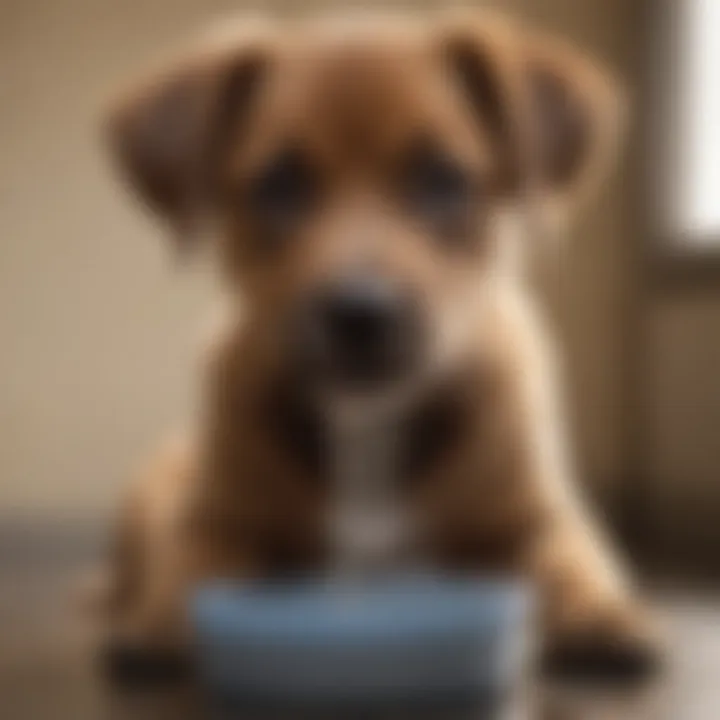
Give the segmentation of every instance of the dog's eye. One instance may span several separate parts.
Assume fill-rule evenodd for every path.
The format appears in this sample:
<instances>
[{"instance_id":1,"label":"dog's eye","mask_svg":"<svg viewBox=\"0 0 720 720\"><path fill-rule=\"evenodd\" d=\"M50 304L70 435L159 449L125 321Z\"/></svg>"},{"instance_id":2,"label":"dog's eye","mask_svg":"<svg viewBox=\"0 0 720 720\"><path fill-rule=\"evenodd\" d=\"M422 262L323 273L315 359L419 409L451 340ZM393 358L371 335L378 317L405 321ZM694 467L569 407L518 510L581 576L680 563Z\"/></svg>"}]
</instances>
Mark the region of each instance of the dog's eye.
<instances>
[{"instance_id":1,"label":"dog's eye","mask_svg":"<svg viewBox=\"0 0 720 720\"><path fill-rule=\"evenodd\" d=\"M317 190L314 175L311 168L300 152L289 149L281 154L260 171L251 184L247 199L251 210L255 214L265 223L278 230L286 229L293 223L307 210L314 200Z\"/></svg>"},{"instance_id":2,"label":"dog's eye","mask_svg":"<svg viewBox=\"0 0 720 720\"><path fill-rule=\"evenodd\" d=\"M467 222L473 203L473 182L467 171L450 158L438 151L427 147L413 153L405 168L405 194L412 211L439 229L450 231L457 229Z\"/></svg>"}]
</instances>

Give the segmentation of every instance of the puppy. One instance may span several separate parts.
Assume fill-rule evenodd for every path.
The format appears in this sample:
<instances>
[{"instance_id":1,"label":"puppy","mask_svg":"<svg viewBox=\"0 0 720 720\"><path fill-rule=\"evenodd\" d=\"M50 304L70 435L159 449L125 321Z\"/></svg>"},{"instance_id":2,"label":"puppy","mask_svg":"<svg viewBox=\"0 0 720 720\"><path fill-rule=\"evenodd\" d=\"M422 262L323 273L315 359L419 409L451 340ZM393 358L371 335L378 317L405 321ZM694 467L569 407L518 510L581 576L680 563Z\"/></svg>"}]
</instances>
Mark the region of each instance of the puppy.
<instances>
[{"instance_id":1,"label":"puppy","mask_svg":"<svg viewBox=\"0 0 720 720\"><path fill-rule=\"evenodd\" d=\"M187 247L207 236L218 265L225 315L206 355L202 412L195 431L164 448L135 484L119 521L110 600L112 633L127 646L156 650L181 646L186 630L182 611L191 586L214 577L252 578L326 568L336 555L337 541L365 569L381 558L415 558L442 568L525 574L539 590L545 666L554 671L617 677L644 676L658 660L657 644L626 578L580 499L566 453L551 344L524 276L522 258L539 239L526 230L569 215L588 197L606 169L622 127L623 105L616 86L581 52L510 22L479 12L449 12L423 17L366 16L276 22L248 19L226 24L124 95L111 109L107 133L119 166L146 205L166 222L177 243ZM383 470L347 471L375 453ZM369 539L351 528L384 518ZM392 441L376 454L372 431Z\"/></svg>"}]
</instances>

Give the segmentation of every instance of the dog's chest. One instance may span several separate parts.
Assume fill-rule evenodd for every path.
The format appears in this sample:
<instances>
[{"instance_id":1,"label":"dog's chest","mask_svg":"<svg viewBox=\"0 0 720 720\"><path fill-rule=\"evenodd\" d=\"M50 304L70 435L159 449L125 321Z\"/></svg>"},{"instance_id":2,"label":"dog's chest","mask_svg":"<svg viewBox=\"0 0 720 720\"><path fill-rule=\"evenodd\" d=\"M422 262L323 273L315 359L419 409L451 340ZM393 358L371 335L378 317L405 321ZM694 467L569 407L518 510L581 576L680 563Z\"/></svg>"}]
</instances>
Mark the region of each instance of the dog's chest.
<instances>
[{"instance_id":1,"label":"dog's chest","mask_svg":"<svg viewBox=\"0 0 720 720\"><path fill-rule=\"evenodd\" d=\"M278 444L312 494L324 496L321 533L325 549L322 553L338 570L358 574L417 565L424 560L417 551L422 544L422 522L415 510L417 497L427 485L443 477L442 466L448 465L454 453L461 452L470 430L467 394L456 392L456 388L444 388L419 402L391 421L370 423L340 428L296 393L286 389L273 398L270 417L274 441Z\"/></svg>"},{"instance_id":2,"label":"dog's chest","mask_svg":"<svg viewBox=\"0 0 720 720\"><path fill-rule=\"evenodd\" d=\"M396 423L333 424L329 438L330 461L329 466L329 494L325 522L332 566L336 573L348 576L365 575L417 563L414 545L418 529L411 505L402 489L397 465L399 433Z\"/></svg>"},{"instance_id":3,"label":"dog's chest","mask_svg":"<svg viewBox=\"0 0 720 720\"><path fill-rule=\"evenodd\" d=\"M470 409L467 397L456 387L432 395L409 410L392 426L392 463L396 482L406 490L410 490L460 448L470 429ZM328 424L327 418L291 387L285 387L273 395L266 416L273 441L310 482L326 486L330 486L338 451L334 438L335 434ZM363 444L374 440L347 436L344 449L360 458L363 465L367 460L368 448L363 448Z\"/></svg>"}]
</instances>

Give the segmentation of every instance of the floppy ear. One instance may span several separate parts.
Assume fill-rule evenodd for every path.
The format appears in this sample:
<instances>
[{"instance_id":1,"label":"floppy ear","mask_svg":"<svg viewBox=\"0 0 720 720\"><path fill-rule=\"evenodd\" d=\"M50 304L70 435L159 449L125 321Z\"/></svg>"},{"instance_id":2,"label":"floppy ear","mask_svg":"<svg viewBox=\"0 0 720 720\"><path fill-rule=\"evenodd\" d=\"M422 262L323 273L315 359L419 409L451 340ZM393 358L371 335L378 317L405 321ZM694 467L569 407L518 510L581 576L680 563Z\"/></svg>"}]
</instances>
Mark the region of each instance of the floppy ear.
<instances>
[{"instance_id":1,"label":"floppy ear","mask_svg":"<svg viewBox=\"0 0 720 720\"><path fill-rule=\"evenodd\" d=\"M555 206L574 207L596 187L614 158L625 119L625 103L618 85L584 53L558 40L545 37L491 13L475 12L453 16L445 39L444 48L460 78L473 111L490 131L501 150L505 188L512 191L530 190Z\"/></svg>"},{"instance_id":2,"label":"floppy ear","mask_svg":"<svg viewBox=\"0 0 720 720\"><path fill-rule=\"evenodd\" d=\"M225 142L247 114L269 60L269 31L259 26L242 34L227 32L225 36L209 39L134 86L111 105L105 128L113 155L122 173L149 207L168 222L180 242L187 242L198 228L204 214L212 209L214 172Z\"/></svg>"},{"instance_id":3,"label":"floppy ear","mask_svg":"<svg viewBox=\"0 0 720 720\"><path fill-rule=\"evenodd\" d=\"M531 135L530 146L535 155L529 159L536 169L540 189L545 188L556 200L573 207L591 195L611 168L617 154L626 122L627 106L624 94L619 85L608 73L582 52L558 40L525 34L523 57L523 72L528 90L528 131Z\"/></svg>"}]
</instances>

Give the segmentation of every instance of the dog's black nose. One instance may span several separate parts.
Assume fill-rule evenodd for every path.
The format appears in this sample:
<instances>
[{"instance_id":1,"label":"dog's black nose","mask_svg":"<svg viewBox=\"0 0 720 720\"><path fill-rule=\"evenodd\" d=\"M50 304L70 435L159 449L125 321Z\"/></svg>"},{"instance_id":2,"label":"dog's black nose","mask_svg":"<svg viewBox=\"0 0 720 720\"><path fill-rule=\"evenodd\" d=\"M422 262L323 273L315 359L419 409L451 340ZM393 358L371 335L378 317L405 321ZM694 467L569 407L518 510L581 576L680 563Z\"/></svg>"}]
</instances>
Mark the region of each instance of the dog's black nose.
<instances>
[{"instance_id":1,"label":"dog's black nose","mask_svg":"<svg viewBox=\"0 0 720 720\"><path fill-rule=\"evenodd\" d=\"M406 366L414 332L412 307L404 292L388 281L374 277L359 277L347 279L326 290L317 298L314 311L315 327L327 370L334 378L349 382L369 382L383 380L397 374Z\"/></svg>"},{"instance_id":2,"label":"dog's black nose","mask_svg":"<svg viewBox=\"0 0 720 720\"><path fill-rule=\"evenodd\" d=\"M381 281L351 281L329 293L324 300L321 310L326 331L330 342L340 350L356 353L368 352L371 348L391 343L400 322L400 302L388 285Z\"/></svg>"}]
</instances>

